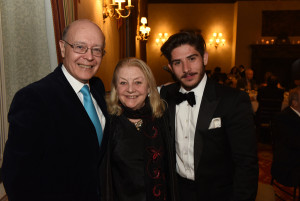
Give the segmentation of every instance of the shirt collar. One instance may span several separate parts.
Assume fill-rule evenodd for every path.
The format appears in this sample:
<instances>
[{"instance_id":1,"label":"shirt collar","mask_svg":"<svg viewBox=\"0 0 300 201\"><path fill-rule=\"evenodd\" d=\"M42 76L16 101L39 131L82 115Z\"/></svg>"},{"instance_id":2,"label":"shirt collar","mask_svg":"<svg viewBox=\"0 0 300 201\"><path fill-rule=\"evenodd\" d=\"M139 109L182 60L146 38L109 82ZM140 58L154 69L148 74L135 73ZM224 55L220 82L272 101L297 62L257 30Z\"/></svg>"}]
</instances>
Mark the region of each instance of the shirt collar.
<instances>
[{"instance_id":1,"label":"shirt collar","mask_svg":"<svg viewBox=\"0 0 300 201\"><path fill-rule=\"evenodd\" d=\"M80 92L81 88L85 85L84 84L80 82L76 79L68 72L64 66L63 64L62 66L62 70L66 78L76 93L76 94Z\"/></svg>"}]
</instances>

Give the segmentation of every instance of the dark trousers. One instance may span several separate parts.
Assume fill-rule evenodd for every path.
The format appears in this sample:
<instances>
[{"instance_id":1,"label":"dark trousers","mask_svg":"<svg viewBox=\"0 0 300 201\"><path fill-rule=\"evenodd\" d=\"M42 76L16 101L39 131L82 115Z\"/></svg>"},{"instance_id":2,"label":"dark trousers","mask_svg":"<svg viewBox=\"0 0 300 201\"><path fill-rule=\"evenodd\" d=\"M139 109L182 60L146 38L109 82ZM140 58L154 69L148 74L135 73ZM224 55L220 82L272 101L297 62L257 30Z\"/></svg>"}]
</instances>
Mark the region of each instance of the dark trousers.
<instances>
[{"instance_id":1,"label":"dark trousers","mask_svg":"<svg viewBox=\"0 0 300 201\"><path fill-rule=\"evenodd\" d=\"M194 181L187 179L182 177L177 174L178 180L178 187L179 191L180 201L196 201L201 199L197 199L197 187Z\"/></svg>"}]
</instances>

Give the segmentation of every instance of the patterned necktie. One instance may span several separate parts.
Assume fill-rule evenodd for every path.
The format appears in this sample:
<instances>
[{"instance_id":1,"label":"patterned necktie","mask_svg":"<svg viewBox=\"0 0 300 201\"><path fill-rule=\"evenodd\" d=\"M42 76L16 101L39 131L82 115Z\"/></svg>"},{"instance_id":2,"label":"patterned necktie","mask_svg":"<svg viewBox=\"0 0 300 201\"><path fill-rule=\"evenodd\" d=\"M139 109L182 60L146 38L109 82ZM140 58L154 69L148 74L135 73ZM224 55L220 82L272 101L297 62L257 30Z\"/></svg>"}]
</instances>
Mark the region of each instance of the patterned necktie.
<instances>
[{"instance_id":1,"label":"patterned necktie","mask_svg":"<svg viewBox=\"0 0 300 201\"><path fill-rule=\"evenodd\" d=\"M175 101L177 105L186 100L187 100L190 105L190 106L194 107L192 106L196 104L194 92L184 93L178 92L175 97Z\"/></svg>"},{"instance_id":2,"label":"patterned necktie","mask_svg":"<svg viewBox=\"0 0 300 201\"><path fill-rule=\"evenodd\" d=\"M92 122L93 123L97 133L97 136L99 144L100 146L102 139L103 136L102 131L102 127L100 122L95 108L90 94L89 87L86 85L84 85L80 91L83 95L84 101L84 105L85 109L89 116Z\"/></svg>"}]
</instances>

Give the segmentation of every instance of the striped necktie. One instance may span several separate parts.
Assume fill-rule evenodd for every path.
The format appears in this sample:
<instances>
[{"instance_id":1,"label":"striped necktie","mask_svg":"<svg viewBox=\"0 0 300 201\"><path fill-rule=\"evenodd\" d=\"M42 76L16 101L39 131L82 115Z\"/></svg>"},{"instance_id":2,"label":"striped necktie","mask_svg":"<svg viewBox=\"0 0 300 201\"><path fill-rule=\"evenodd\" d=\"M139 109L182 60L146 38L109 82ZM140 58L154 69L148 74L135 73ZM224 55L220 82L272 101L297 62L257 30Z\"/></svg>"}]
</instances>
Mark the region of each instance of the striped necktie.
<instances>
[{"instance_id":1,"label":"striped necktie","mask_svg":"<svg viewBox=\"0 0 300 201\"><path fill-rule=\"evenodd\" d=\"M83 101L84 107L90 118L92 122L93 123L97 133L97 136L99 144L100 146L102 139L103 136L102 131L102 127L100 122L94 105L91 97L88 85L84 85L80 91L83 95Z\"/></svg>"}]
</instances>

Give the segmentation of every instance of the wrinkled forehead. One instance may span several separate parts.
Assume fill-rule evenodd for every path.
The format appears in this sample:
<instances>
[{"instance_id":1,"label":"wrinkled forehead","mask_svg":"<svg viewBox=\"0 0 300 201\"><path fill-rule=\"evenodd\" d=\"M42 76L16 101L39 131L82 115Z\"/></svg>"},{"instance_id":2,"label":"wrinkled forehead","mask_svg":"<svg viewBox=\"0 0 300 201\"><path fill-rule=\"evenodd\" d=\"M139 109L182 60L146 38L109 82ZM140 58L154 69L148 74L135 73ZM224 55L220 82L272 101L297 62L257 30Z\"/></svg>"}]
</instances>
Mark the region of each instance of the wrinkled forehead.
<instances>
[{"instance_id":1,"label":"wrinkled forehead","mask_svg":"<svg viewBox=\"0 0 300 201\"><path fill-rule=\"evenodd\" d=\"M71 42L72 43L84 43L88 45L95 46L103 46L105 41L104 36L102 32L98 26L90 22L89 22L83 21L85 22L81 22L75 23L71 25L67 34L67 40Z\"/></svg>"}]
</instances>

